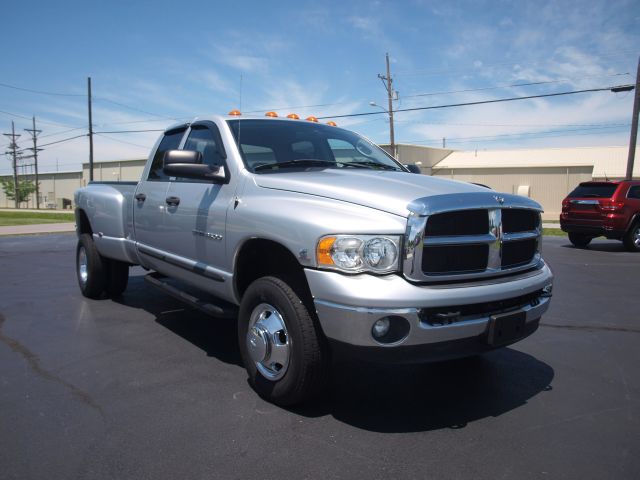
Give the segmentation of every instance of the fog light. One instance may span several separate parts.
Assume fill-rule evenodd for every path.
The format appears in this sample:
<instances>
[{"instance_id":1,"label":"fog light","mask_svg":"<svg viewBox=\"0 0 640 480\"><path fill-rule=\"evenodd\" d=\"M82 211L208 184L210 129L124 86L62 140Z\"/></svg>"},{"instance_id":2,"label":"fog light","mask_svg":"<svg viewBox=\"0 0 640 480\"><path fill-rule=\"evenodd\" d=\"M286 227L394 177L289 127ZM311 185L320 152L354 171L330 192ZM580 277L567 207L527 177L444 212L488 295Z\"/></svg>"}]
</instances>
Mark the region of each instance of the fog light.
<instances>
[{"instance_id":1,"label":"fog light","mask_svg":"<svg viewBox=\"0 0 640 480\"><path fill-rule=\"evenodd\" d=\"M553 285L551 284L547 284L542 290L542 297L551 297L552 295Z\"/></svg>"},{"instance_id":2,"label":"fog light","mask_svg":"<svg viewBox=\"0 0 640 480\"><path fill-rule=\"evenodd\" d=\"M372 328L372 334L375 338L379 338L384 336L388 333L390 326L390 321L387 317L379 319L375 322Z\"/></svg>"}]
</instances>

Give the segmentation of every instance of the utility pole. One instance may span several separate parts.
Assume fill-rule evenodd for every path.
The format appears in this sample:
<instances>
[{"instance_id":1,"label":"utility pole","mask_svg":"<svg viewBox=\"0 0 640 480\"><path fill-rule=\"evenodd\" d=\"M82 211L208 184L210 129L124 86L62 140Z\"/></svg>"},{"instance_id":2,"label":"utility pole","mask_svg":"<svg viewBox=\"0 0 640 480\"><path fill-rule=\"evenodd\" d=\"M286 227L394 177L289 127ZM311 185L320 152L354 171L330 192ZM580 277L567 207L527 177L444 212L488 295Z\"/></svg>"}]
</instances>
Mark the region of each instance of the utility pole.
<instances>
[{"instance_id":1,"label":"utility pole","mask_svg":"<svg viewBox=\"0 0 640 480\"><path fill-rule=\"evenodd\" d=\"M17 149L18 149L16 139L21 136L15 134L15 128L13 120L12 122L12 133L10 134L6 133L2 135L12 138L9 146L10 152L12 156L13 170L14 196L15 208L19 210L19 204L18 197L19 199L18 182L17 159L18 154Z\"/></svg>"},{"instance_id":2,"label":"utility pole","mask_svg":"<svg viewBox=\"0 0 640 480\"><path fill-rule=\"evenodd\" d=\"M394 97L393 82L390 71L389 53L386 53L386 76L378 74L378 78L382 80L386 90L388 94L388 112L390 124L390 146L391 152L393 157L396 157L396 148L394 136L393 102Z\"/></svg>"},{"instance_id":3,"label":"utility pole","mask_svg":"<svg viewBox=\"0 0 640 480\"><path fill-rule=\"evenodd\" d=\"M639 56L636 80L634 102L632 118L632 123L630 136L628 157L626 175L626 180L632 180L634 164L638 126L638 121L640 106L640 58Z\"/></svg>"},{"instance_id":4,"label":"utility pole","mask_svg":"<svg viewBox=\"0 0 640 480\"><path fill-rule=\"evenodd\" d=\"M27 149L33 151L33 155L35 170L35 178L36 200L36 204L38 210L39 208L40 201L39 190L38 162L38 151L41 151L43 149L38 149L37 144L37 137L42 131L36 129L36 123L35 116L32 117L33 125L33 129L23 129L31 134L33 142L33 147Z\"/></svg>"},{"instance_id":5,"label":"utility pole","mask_svg":"<svg viewBox=\"0 0 640 480\"><path fill-rule=\"evenodd\" d=\"M92 105L91 82L91 77L88 77L88 110L89 132L89 176L90 181L93 181L93 138L92 115Z\"/></svg>"}]
</instances>

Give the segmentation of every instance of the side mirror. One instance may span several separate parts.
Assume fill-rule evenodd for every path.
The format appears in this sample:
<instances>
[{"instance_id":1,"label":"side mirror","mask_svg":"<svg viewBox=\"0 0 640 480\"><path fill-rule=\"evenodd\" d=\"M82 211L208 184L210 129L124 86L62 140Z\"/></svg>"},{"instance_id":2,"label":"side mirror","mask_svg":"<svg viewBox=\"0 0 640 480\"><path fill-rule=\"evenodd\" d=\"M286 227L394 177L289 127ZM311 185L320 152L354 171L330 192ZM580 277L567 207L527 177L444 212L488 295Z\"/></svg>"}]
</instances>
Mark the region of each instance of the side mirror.
<instances>
[{"instance_id":1,"label":"side mirror","mask_svg":"<svg viewBox=\"0 0 640 480\"><path fill-rule=\"evenodd\" d=\"M222 183L226 181L226 174L224 168L220 166L213 166L202 163L202 155L199 151L181 150L170 150L165 153L163 161L163 172L167 175L173 177L208 180L218 183Z\"/></svg>"},{"instance_id":2,"label":"side mirror","mask_svg":"<svg viewBox=\"0 0 640 480\"><path fill-rule=\"evenodd\" d=\"M165 152L163 163L164 168L169 165L178 164L202 164L202 155L199 151L183 150L169 150Z\"/></svg>"},{"instance_id":3,"label":"side mirror","mask_svg":"<svg viewBox=\"0 0 640 480\"><path fill-rule=\"evenodd\" d=\"M404 165L411 173L420 174L422 173L420 169L420 167L415 164L408 164Z\"/></svg>"}]
</instances>

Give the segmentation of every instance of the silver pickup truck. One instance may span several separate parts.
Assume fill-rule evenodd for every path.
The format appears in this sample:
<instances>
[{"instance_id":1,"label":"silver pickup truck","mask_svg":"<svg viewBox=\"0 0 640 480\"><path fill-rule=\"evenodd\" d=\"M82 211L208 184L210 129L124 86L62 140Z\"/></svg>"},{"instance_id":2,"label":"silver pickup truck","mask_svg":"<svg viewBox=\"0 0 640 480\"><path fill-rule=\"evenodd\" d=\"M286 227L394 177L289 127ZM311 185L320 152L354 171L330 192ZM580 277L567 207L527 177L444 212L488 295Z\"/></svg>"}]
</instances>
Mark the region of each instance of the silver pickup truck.
<instances>
[{"instance_id":1,"label":"silver pickup truck","mask_svg":"<svg viewBox=\"0 0 640 480\"><path fill-rule=\"evenodd\" d=\"M330 354L340 352L384 362L423 362L477 354L518 341L535 331L550 302L553 274L541 257L541 207L529 198L495 192L481 186L411 173L369 140L347 130L307 120L271 118L247 118L234 115L203 118L168 128L153 147L140 182L95 182L75 193L77 233L77 277L82 294L90 298L121 295L126 288L130 266L139 265L151 272L145 277L152 285L216 317L237 319L239 348L253 388L263 397L279 405L292 405L316 394L326 380Z\"/></svg>"}]
</instances>

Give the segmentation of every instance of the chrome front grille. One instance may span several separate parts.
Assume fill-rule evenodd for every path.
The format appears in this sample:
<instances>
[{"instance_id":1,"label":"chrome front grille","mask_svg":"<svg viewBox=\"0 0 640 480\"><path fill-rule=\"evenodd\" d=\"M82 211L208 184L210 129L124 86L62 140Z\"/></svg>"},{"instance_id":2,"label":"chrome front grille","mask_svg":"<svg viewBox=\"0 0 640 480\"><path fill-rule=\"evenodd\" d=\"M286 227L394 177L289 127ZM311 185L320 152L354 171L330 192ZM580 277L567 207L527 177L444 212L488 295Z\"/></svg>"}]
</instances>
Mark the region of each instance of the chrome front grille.
<instances>
[{"instance_id":1,"label":"chrome front grille","mask_svg":"<svg viewBox=\"0 0 640 480\"><path fill-rule=\"evenodd\" d=\"M412 203L409 207L412 212L409 218L405 249L404 273L407 278L416 281L441 281L470 279L502 275L531 268L540 262L539 248L541 236L540 206L527 198L511 195L479 193L475 193L429 197Z\"/></svg>"}]
</instances>

